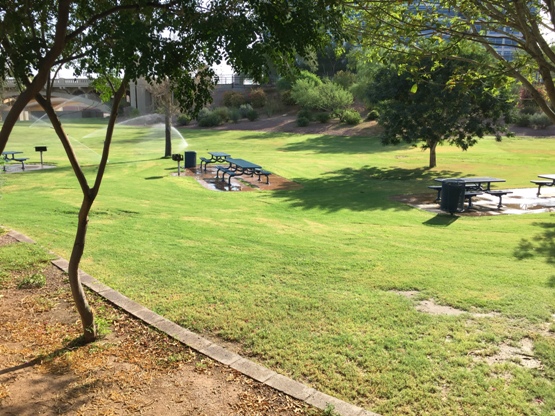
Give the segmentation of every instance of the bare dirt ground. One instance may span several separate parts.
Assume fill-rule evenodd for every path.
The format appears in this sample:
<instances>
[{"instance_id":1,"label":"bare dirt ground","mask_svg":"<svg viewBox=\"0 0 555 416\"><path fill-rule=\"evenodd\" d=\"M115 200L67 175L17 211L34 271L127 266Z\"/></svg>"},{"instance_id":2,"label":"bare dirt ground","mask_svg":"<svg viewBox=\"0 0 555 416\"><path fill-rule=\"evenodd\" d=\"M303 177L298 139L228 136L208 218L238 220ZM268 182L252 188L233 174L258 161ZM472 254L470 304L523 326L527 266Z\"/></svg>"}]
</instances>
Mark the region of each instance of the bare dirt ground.
<instances>
[{"instance_id":1,"label":"bare dirt ground","mask_svg":"<svg viewBox=\"0 0 555 416\"><path fill-rule=\"evenodd\" d=\"M320 415L321 412L257 382L235 371L195 352L121 311L91 292L88 297L106 334L99 341L88 345L78 345L81 325L73 304L66 276L54 266L49 266L44 273L46 286L38 288L17 288L25 274L0 275L0 414L5 415L183 415L215 416L220 415ZM0 245L21 244L6 234L0 237Z\"/></svg>"}]
</instances>

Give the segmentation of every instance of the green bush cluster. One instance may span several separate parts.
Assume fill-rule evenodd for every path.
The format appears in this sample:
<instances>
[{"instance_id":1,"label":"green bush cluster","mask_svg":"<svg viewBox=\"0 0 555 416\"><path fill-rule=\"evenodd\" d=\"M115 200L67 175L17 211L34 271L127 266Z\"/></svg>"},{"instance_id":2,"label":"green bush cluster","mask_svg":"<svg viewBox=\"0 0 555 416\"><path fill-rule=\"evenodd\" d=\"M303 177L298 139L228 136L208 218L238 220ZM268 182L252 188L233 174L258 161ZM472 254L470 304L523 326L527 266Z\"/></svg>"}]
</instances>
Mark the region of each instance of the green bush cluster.
<instances>
[{"instance_id":1,"label":"green bush cluster","mask_svg":"<svg viewBox=\"0 0 555 416\"><path fill-rule=\"evenodd\" d=\"M225 123L229 121L230 119L230 112L229 108L225 107L218 107L212 111L219 116L221 120L222 123Z\"/></svg>"},{"instance_id":2,"label":"green bush cluster","mask_svg":"<svg viewBox=\"0 0 555 416\"><path fill-rule=\"evenodd\" d=\"M181 114L177 116L177 124L181 126L185 126L189 124L191 121L191 117L187 114Z\"/></svg>"},{"instance_id":3,"label":"green bush cluster","mask_svg":"<svg viewBox=\"0 0 555 416\"><path fill-rule=\"evenodd\" d=\"M229 107L237 107L237 108L246 103L246 97L242 94L236 91L226 91L223 95L223 102L224 106Z\"/></svg>"},{"instance_id":4,"label":"green bush cluster","mask_svg":"<svg viewBox=\"0 0 555 416\"><path fill-rule=\"evenodd\" d=\"M326 123L330 120L331 116L330 114L326 112L324 112L316 114L315 118L321 123Z\"/></svg>"},{"instance_id":5,"label":"green bush cluster","mask_svg":"<svg viewBox=\"0 0 555 416\"><path fill-rule=\"evenodd\" d=\"M221 125L223 123L221 118L219 114L204 107L199 113L197 120L200 127L213 127Z\"/></svg>"},{"instance_id":6,"label":"green bush cluster","mask_svg":"<svg viewBox=\"0 0 555 416\"><path fill-rule=\"evenodd\" d=\"M543 113L536 113L529 116L530 122L530 127L534 128L535 129L545 129L553 124L552 120L545 114Z\"/></svg>"},{"instance_id":7,"label":"green bush cluster","mask_svg":"<svg viewBox=\"0 0 555 416\"><path fill-rule=\"evenodd\" d=\"M310 121L308 118L304 117L298 117L297 120L297 125L300 127L305 127L309 125Z\"/></svg>"},{"instance_id":8,"label":"green bush cluster","mask_svg":"<svg viewBox=\"0 0 555 416\"><path fill-rule=\"evenodd\" d=\"M265 106L267 102L267 97L265 91L261 88L256 88L249 93L248 100L250 104L251 104L253 108L261 108Z\"/></svg>"},{"instance_id":9,"label":"green bush cluster","mask_svg":"<svg viewBox=\"0 0 555 416\"><path fill-rule=\"evenodd\" d=\"M378 119L379 117L379 112L376 110L370 110L366 117L366 121L373 121Z\"/></svg>"},{"instance_id":10,"label":"green bush cluster","mask_svg":"<svg viewBox=\"0 0 555 416\"><path fill-rule=\"evenodd\" d=\"M341 115L340 116L340 121L347 124L352 125L356 125L362 122L362 118L359 113L359 112L353 109L348 109L344 111L343 111Z\"/></svg>"},{"instance_id":11,"label":"green bush cluster","mask_svg":"<svg viewBox=\"0 0 555 416\"><path fill-rule=\"evenodd\" d=\"M544 113L536 113L530 114L527 112L521 111L513 117L513 122L516 126L521 127L529 127L535 129L545 129L553 124L552 120Z\"/></svg>"}]
</instances>

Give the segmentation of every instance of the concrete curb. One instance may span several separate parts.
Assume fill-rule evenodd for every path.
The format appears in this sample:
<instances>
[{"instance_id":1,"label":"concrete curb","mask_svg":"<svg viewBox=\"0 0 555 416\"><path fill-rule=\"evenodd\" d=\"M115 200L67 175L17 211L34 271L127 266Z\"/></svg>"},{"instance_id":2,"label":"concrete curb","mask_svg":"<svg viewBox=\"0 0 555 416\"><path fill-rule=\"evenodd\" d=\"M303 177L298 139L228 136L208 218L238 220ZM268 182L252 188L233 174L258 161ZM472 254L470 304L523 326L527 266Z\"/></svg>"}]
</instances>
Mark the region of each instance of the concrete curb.
<instances>
[{"instance_id":1,"label":"concrete curb","mask_svg":"<svg viewBox=\"0 0 555 416\"><path fill-rule=\"evenodd\" d=\"M214 360L230 367L251 378L272 388L320 409L324 410L328 404L334 406L335 412L342 416L381 416L316 390L275 372L224 348L192 332L157 314L100 282L93 277L79 270L80 277L82 284L130 314L163 332L187 346ZM66 259L58 258L51 263L61 270L67 273L69 263ZM9 235L21 242L33 243L35 242L24 235L10 230Z\"/></svg>"}]
</instances>

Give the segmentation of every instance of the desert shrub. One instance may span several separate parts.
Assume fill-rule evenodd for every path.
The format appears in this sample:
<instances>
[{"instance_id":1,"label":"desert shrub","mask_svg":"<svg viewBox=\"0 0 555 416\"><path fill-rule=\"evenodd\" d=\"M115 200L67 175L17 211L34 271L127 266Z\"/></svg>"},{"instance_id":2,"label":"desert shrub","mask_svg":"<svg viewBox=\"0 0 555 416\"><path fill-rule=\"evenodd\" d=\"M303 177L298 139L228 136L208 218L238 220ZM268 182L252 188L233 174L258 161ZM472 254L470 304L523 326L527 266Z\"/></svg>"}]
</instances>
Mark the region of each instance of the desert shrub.
<instances>
[{"instance_id":1,"label":"desert shrub","mask_svg":"<svg viewBox=\"0 0 555 416\"><path fill-rule=\"evenodd\" d=\"M264 109L266 116L270 117L280 112L283 108L282 102L281 101L274 98L268 98L265 106Z\"/></svg>"},{"instance_id":2,"label":"desert shrub","mask_svg":"<svg viewBox=\"0 0 555 416\"><path fill-rule=\"evenodd\" d=\"M295 105L296 103L294 98L293 98L290 90L285 91L281 92L280 93L280 98L283 104L287 106Z\"/></svg>"},{"instance_id":3,"label":"desert shrub","mask_svg":"<svg viewBox=\"0 0 555 416\"><path fill-rule=\"evenodd\" d=\"M515 115L513 121L516 126L521 127L530 127L530 114L522 113L522 112Z\"/></svg>"},{"instance_id":4,"label":"desert shrub","mask_svg":"<svg viewBox=\"0 0 555 416\"><path fill-rule=\"evenodd\" d=\"M315 117L320 123L327 123L330 119L331 117L329 113L325 112L321 113L317 113Z\"/></svg>"},{"instance_id":5,"label":"desert shrub","mask_svg":"<svg viewBox=\"0 0 555 416\"><path fill-rule=\"evenodd\" d=\"M305 127L309 125L310 121L308 118L302 116L297 118L297 125L300 127Z\"/></svg>"},{"instance_id":6,"label":"desert shrub","mask_svg":"<svg viewBox=\"0 0 555 416\"><path fill-rule=\"evenodd\" d=\"M211 113L211 110L209 108L203 107L199 112L197 116L197 121L198 121L202 118Z\"/></svg>"},{"instance_id":7,"label":"desert shrub","mask_svg":"<svg viewBox=\"0 0 555 416\"><path fill-rule=\"evenodd\" d=\"M218 126L222 124L222 121L219 115L216 113L208 110L208 112L204 112L201 117L199 113L198 124L201 127L213 127Z\"/></svg>"},{"instance_id":8,"label":"desert shrub","mask_svg":"<svg viewBox=\"0 0 555 416\"><path fill-rule=\"evenodd\" d=\"M177 124L181 126L187 125L190 123L191 119L191 117L187 114L179 114L177 117Z\"/></svg>"},{"instance_id":9,"label":"desert shrub","mask_svg":"<svg viewBox=\"0 0 555 416\"><path fill-rule=\"evenodd\" d=\"M239 107L246 102L246 99L244 95L236 91L226 91L223 95L223 102L224 106L229 107Z\"/></svg>"},{"instance_id":10,"label":"desert shrub","mask_svg":"<svg viewBox=\"0 0 555 416\"><path fill-rule=\"evenodd\" d=\"M553 123L549 117L545 114L541 113L535 113L537 114L532 114L529 119L530 119L530 127L534 128L535 129L544 129L548 127L553 124Z\"/></svg>"},{"instance_id":11,"label":"desert shrub","mask_svg":"<svg viewBox=\"0 0 555 416\"><path fill-rule=\"evenodd\" d=\"M256 88L250 92L248 97L249 101L253 108L261 108L265 106L267 101L267 97L265 91L261 88Z\"/></svg>"},{"instance_id":12,"label":"desert shrub","mask_svg":"<svg viewBox=\"0 0 555 416\"><path fill-rule=\"evenodd\" d=\"M297 117L298 118L305 118L310 121L314 120L313 119L313 115L311 111L307 109L302 109L298 112Z\"/></svg>"},{"instance_id":13,"label":"desert shrub","mask_svg":"<svg viewBox=\"0 0 555 416\"><path fill-rule=\"evenodd\" d=\"M219 116L223 124L230 120L230 112L229 108L225 107L219 107L213 110L213 112Z\"/></svg>"},{"instance_id":14,"label":"desert shrub","mask_svg":"<svg viewBox=\"0 0 555 416\"><path fill-rule=\"evenodd\" d=\"M350 92L345 90L340 86L328 80L316 84L308 79L299 79L293 86L291 93L297 104L306 109L314 109L329 112L333 115L338 115L353 103L353 96Z\"/></svg>"},{"instance_id":15,"label":"desert shrub","mask_svg":"<svg viewBox=\"0 0 555 416\"><path fill-rule=\"evenodd\" d=\"M241 118L246 118L249 111L253 109L251 105L249 104L242 104L239 108Z\"/></svg>"},{"instance_id":16,"label":"desert shrub","mask_svg":"<svg viewBox=\"0 0 555 416\"><path fill-rule=\"evenodd\" d=\"M290 90L292 86L292 82L291 78L287 77L281 77L277 80L276 84L276 88L281 92L289 91Z\"/></svg>"},{"instance_id":17,"label":"desert shrub","mask_svg":"<svg viewBox=\"0 0 555 416\"><path fill-rule=\"evenodd\" d=\"M334 83L339 85L346 90L347 90L355 83L356 79L356 75L349 71L345 71L341 70L342 71L339 71L334 75L332 80Z\"/></svg>"},{"instance_id":18,"label":"desert shrub","mask_svg":"<svg viewBox=\"0 0 555 416\"><path fill-rule=\"evenodd\" d=\"M231 119L233 123L238 123L238 121L242 118L241 115L241 111L237 108L232 108L230 111L230 119Z\"/></svg>"},{"instance_id":19,"label":"desert shrub","mask_svg":"<svg viewBox=\"0 0 555 416\"><path fill-rule=\"evenodd\" d=\"M247 111L246 116L249 121L254 121L258 119L259 117L259 115L257 111L253 109Z\"/></svg>"},{"instance_id":20,"label":"desert shrub","mask_svg":"<svg viewBox=\"0 0 555 416\"><path fill-rule=\"evenodd\" d=\"M365 119L367 120L365 121L373 121L378 119L379 117L379 112L376 110L371 110L367 115Z\"/></svg>"},{"instance_id":21,"label":"desert shrub","mask_svg":"<svg viewBox=\"0 0 555 416\"><path fill-rule=\"evenodd\" d=\"M353 109L348 109L346 110L345 110L341 113L340 120L345 123L351 125L355 125L359 124L362 120L362 118L359 113L359 112Z\"/></svg>"}]
</instances>

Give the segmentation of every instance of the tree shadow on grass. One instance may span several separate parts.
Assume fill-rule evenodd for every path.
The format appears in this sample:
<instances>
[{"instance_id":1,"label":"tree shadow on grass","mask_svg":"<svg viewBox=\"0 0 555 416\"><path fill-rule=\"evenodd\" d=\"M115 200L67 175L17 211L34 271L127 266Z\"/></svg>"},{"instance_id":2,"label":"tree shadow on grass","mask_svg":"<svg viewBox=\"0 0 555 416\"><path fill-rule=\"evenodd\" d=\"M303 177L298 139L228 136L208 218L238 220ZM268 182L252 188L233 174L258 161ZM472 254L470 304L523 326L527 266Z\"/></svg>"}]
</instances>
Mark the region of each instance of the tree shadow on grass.
<instances>
[{"instance_id":1,"label":"tree shadow on grass","mask_svg":"<svg viewBox=\"0 0 555 416\"><path fill-rule=\"evenodd\" d=\"M532 224L543 229L540 233L530 239L521 239L514 252L514 257L519 260L530 259L536 257L544 258L548 264L555 265L555 222L537 222ZM555 275L547 279L546 285L549 287L555 288Z\"/></svg>"},{"instance_id":2,"label":"tree shadow on grass","mask_svg":"<svg viewBox=\"0 0 555 416\"><path fill-rule=\"evenodd\" d=\"M391 168L364 167L360 169L345 168L337 171L328 172L320 177L312 179L301 178L293 180L303 185L302 189L286 191L277 191L272 193L273 197L287 201L294 207L300 207L307 210L312 209L321 209L331 212L347 209L354 211L383 210L403 211L413 209L407 204L393 200L393 196L401 194L408 194L422 192L432 182L433 178L443 176L456 176L461 174L453 171L431 171L426 168L411 169Z\"/></svg>"},{"instance_id":3,"label":"tree shadow on grass","mask_svg":"<svg viewBox=\"0 0 555 416\"><path fill-rule=\"evenodd\" d=\"M352 154L395 151L408 149L413 147L407 144L391 145L383 145L379 137L349 136L338 136L323 135L306 139L301 142L290 143L278 150L288 152L309 151L319 153L330 153L335 154L339 153L348 154Z\"/></svg>"}]
</instances>

